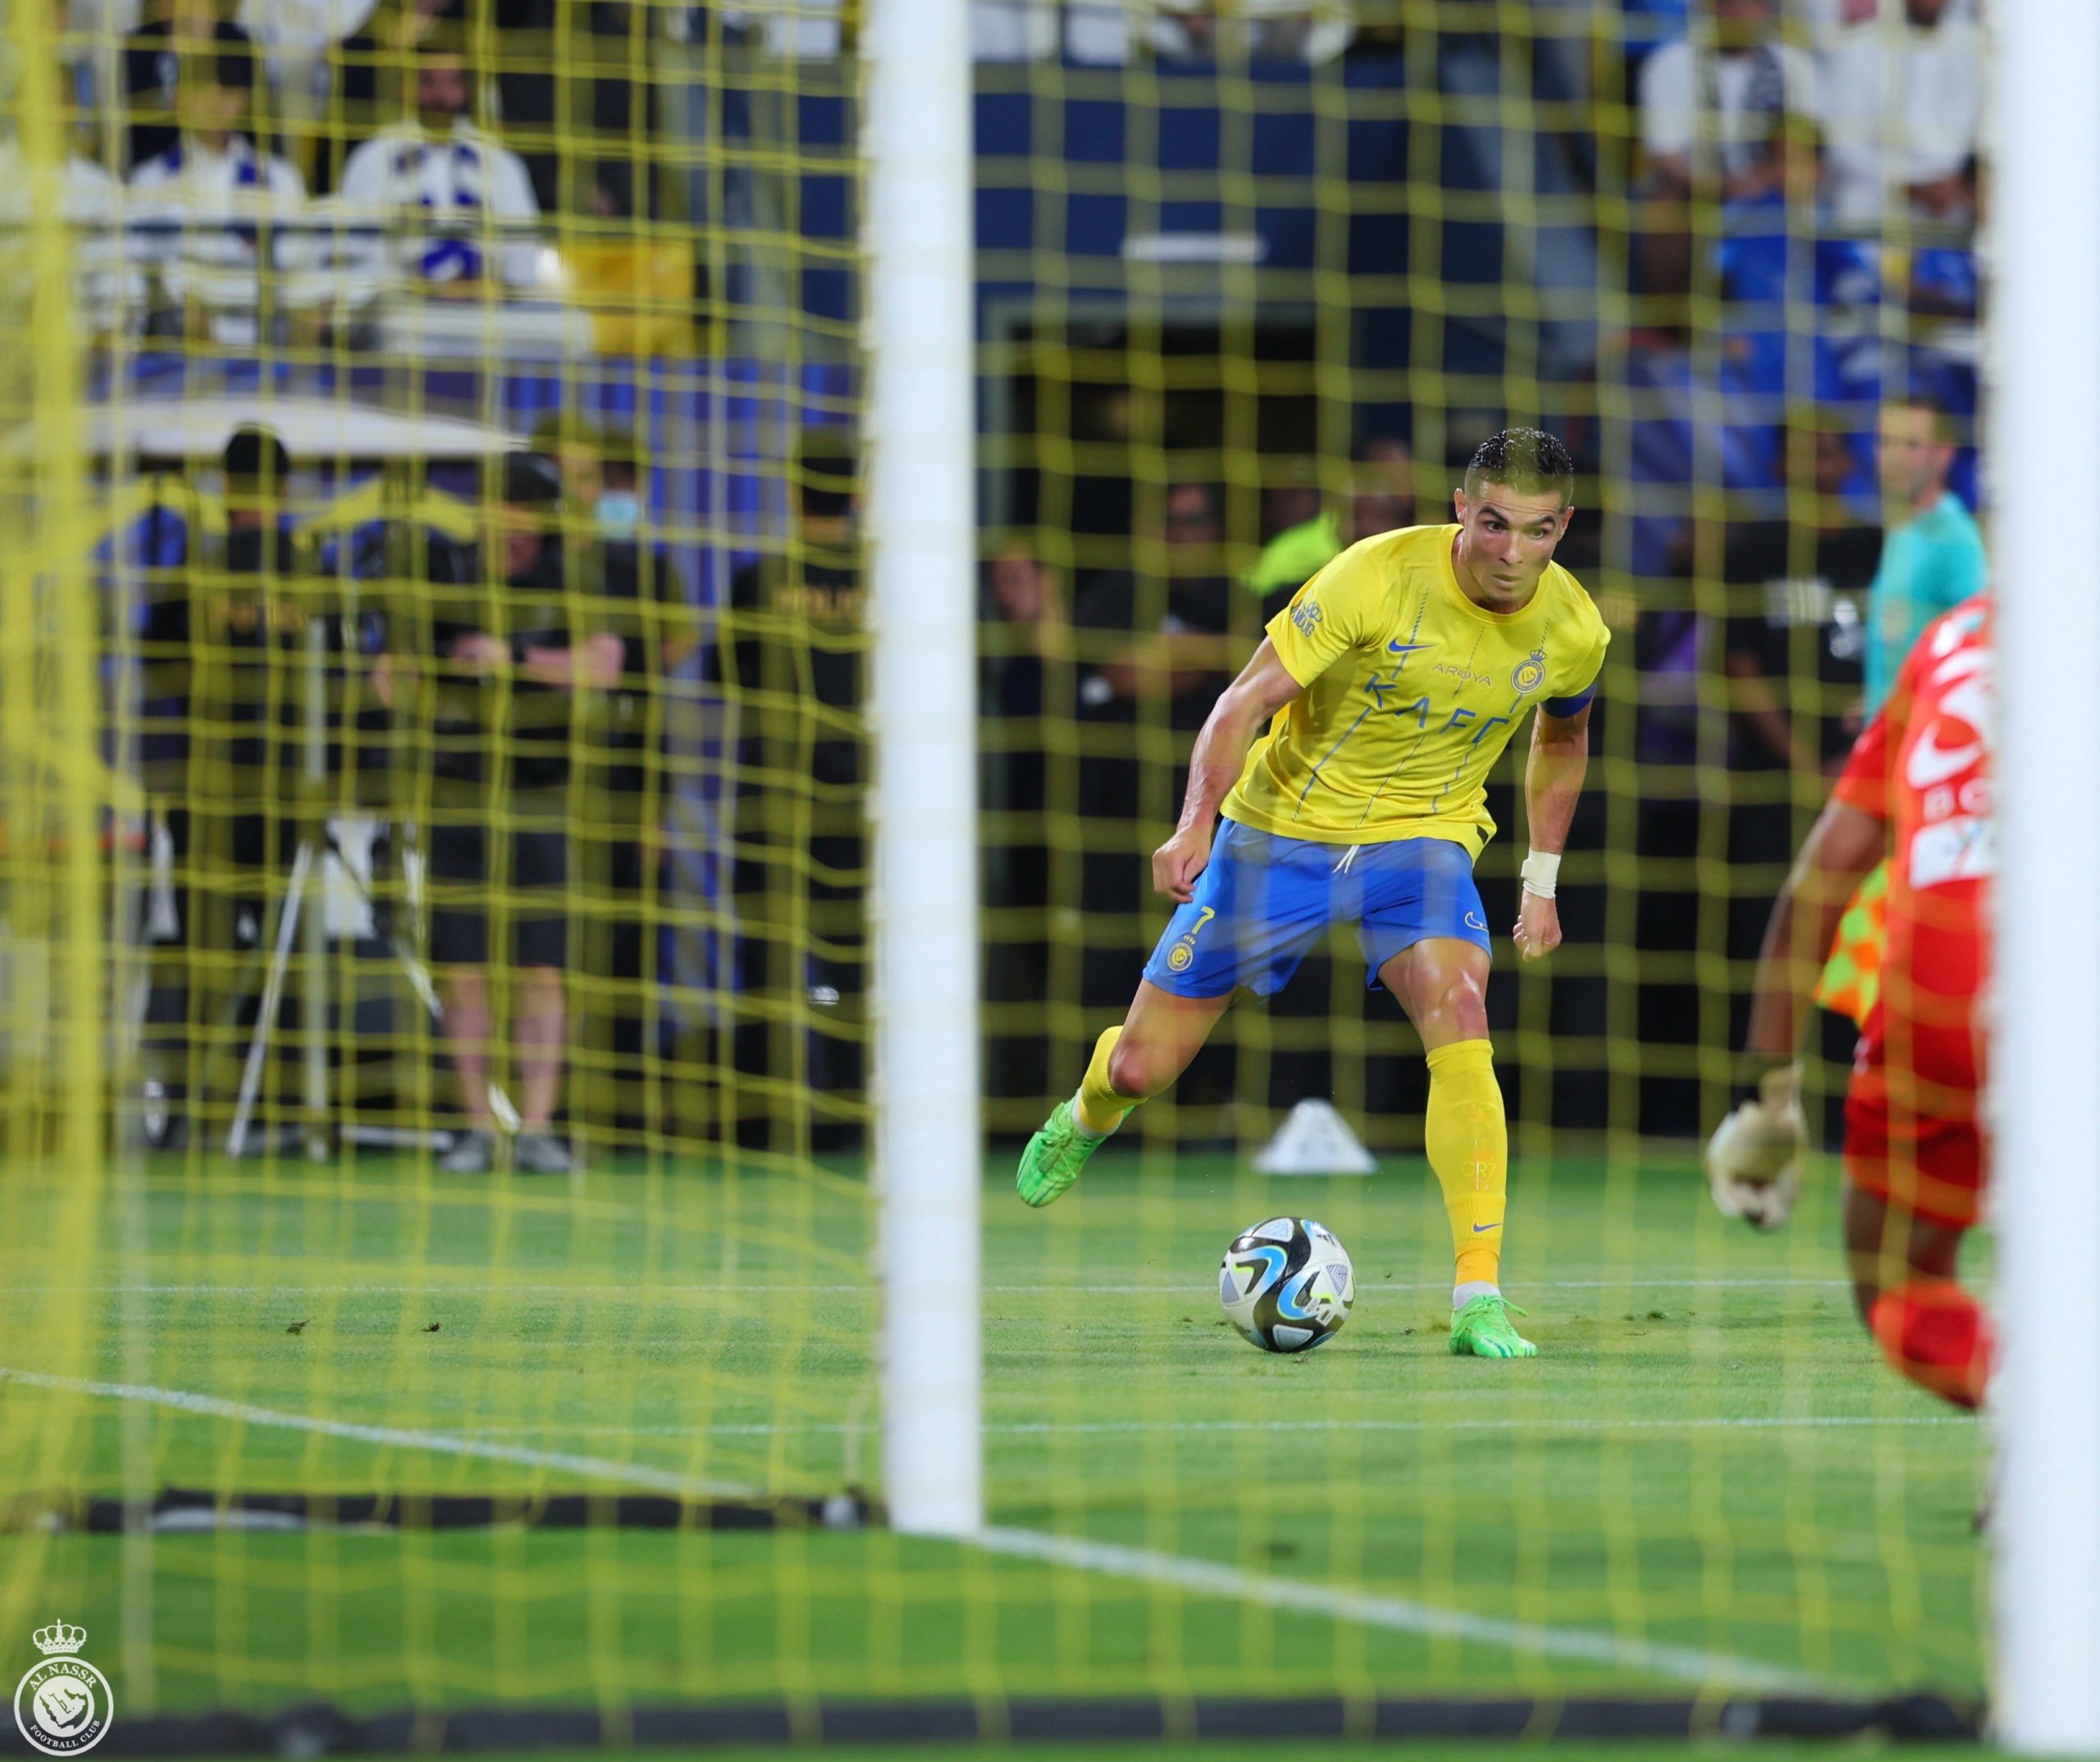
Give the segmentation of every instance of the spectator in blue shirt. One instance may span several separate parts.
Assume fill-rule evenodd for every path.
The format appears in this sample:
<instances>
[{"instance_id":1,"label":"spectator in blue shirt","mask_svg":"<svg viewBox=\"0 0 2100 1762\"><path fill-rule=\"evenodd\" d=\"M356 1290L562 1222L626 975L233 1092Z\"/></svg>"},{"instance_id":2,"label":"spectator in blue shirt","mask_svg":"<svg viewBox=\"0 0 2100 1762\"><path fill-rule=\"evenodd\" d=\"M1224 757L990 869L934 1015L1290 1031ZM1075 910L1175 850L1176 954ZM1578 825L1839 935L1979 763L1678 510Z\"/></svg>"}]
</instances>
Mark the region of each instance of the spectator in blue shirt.
<instances>
[{"instance_id":1,"label":"spectator in blue shirt","mask_svg":"<svg viewBox=\"0 0 2100 1762\"><path fill-rule=\"evenodd\" d=\"M1929 397L1912 396L1884 408L1879 423L1879 463L1888 527L1879 566L1869 590L1866 627L1864 711L1869 719L1885 701L1902 660L1927 624L1982 589L1986 576L1985 550L1977 523L1947 482L1956 454L1952 421Z\"/></svg>"}]
</instances>

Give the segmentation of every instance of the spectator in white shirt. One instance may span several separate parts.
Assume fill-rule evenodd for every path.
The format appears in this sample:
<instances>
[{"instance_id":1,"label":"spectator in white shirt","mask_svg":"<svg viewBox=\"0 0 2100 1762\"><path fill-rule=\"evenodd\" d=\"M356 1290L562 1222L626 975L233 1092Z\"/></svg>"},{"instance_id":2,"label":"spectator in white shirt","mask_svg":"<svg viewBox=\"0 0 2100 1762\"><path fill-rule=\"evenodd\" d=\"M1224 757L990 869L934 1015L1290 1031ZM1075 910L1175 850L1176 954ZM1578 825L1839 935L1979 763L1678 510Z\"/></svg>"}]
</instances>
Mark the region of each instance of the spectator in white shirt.
<instances>
[{"instance_id":1,"label":"spectator in white shirt","mask_svg":"<svg viewBox=\"0 0 2100 1762\"><path fill-rule=\"evenodd\" d=\"M539 245L536 237L496 236L488 221L536 221L540 211L527 167L520 159L470 121L474 79L451 34L440 30L426 39L418 50L414 88L416 114L375 135L349 155L339 187L343 206L354 214L396 224L413 215L431 230L395 240L395 262L430 293L469 294L493 280L514 289L530 286L536 279Z\"/></svg>"},{"instance_id":2,"label":"spectator in white shirt","mask_svg":"<svg viewBox=\"0 0 2100 1762\"><path fill-rule=\"evenodd\" d=\"M327 126L331 71L326 57L331 46L365 26L375 0L239 0L236 19L256 44L267 72L283 145L318 187L330 167L322 156L322 139Z\"/></svg>"},{"instance_id":3,"label":"spectator in white shirt","mask_svg":"<svg viewBox=\"0 0 2100 1762\"><path fill-rule=\"evenodd\" d=\"M1796 14L1812 44L1819 49L1829 47L1839 35L1854 26L1894 17L1901 10L1906 0L1800 0ZM1947 0L1946 15L1950 20L1974 23L1979 16L1977 0Z\"/></svg>"},{"instance_id":4,"label":"spectator in white shirt","mask_svg":"<svg viewBox=\"0 0 2100 1762\"><path fill-rule=\"evenodd\" d=\"M1641 141L1649 189L1658 195L1688 194L1696 186L1734 203L1760 201L1784 193L1792 176L1813 176L1802 156L1811 154L1819 99L1815 65L1808 53L1782 40L1777 0L1694 0L1709 16L1691 18L1691 39L1664 44L1643 62L1639 80Z\"/></svg>"},{"instance_id":5,"label":"spectator in white shirt","mask_svg":"<svg viewBox=\"0 0 2100 1762\"><path fill-rule=\"evenodd\" d=\"M141 254L166 267L178 259L221 268L258 266L267 253L260 223L298 217L305 194L298 173L281 160L258 151L244 130L254 78L254 62L244 36L235 25L218 25L212 48L184 57L180 74L176 109L180 135L173 145L135 167L130 180L131 220L148 224Z\"/></svg>"},{"instance_id":6,"label":"spectator in white shirt","mask_svg":"<svg viewBox=\"0 0 2100 1762\"><path fill-rule=\"evenodd\" d=\"M1866 225L1906 211L1916 218L1963 226L1974 219L1976 193L1974 167L1980 141L1985 52L1979 25L1955 16L1954 0L1899 0L1901 16L1857 25L1838 38L1825 61L1828 196L1833 213L1839 221Z\"/></svg>"},{"instance_id":7,"label":"spectator in white shirt","mask_svg":"<svg viewBox=\"0 0 2100 1762\"><path fill-rule=\"evenodd\" d=\"M58 187L58 212L68 227L75 294L73 315L80 328L97 336L118 331L144 297L144 277L126 263L123 238L124 200L121 187L108 171L70 148ZM0 142L0 226L18 237L31 223L39 171L13 138Z\"/></svg>"}]
</instances>

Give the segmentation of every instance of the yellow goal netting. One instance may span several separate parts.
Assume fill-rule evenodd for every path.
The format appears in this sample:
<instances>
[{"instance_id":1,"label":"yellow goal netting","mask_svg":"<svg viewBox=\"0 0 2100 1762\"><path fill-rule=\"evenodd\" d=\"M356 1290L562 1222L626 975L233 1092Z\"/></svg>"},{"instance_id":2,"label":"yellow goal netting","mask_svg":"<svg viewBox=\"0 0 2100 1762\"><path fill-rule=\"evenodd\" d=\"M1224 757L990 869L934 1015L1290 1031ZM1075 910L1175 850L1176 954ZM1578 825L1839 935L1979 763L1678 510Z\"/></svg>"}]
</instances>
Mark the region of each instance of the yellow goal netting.
<instances>
[{"instance_id":1,"label":"yellow goal netting","mask_svg":"<svg viewBox=\"0 0 2100 1762\"><path fill-rule=\"evenodd\" d=\"M1687 1731L1732 1696L1847 1706L1916 1687L1960 1707L1982 1683L1974 1426L1888 1375L1851 1311L1834 1158L1823 1155L1791 1230L1761 1237L1708 1204L1696 1148L1729 1103L1753 961L1771 904L1892 640L1874 621L1886 522L1876 437L1915 418L1948 443L1949 495L1974 503L1974 148L1933 176L1847 107L1874 43L1909 79L1893 21L1736 7L1763 34L1716 39L1712 8L1445 1L1157 7L988 0L971 8L979 641L985 1529L961 1541L894 1535L883 1522L872 1050L866 56L879 52L879 6L385 0L340 7L10 9L0 175L0 1677L53 1618L84 1627L121 1723L303 1705L389 1732L472 1711L546 1717L503 1731L623 1738L1051 1730L1085 1702L1103 1736L1217 1734L1287 1701L1306 1729L1395 1732L1452 1698L1538 1732L1572 1699L1669 1706ZM1502 829L1477 870L1499 960L1489 1011L1512 1129L1510 1239L1504 1263L1545 1352L1535 1366L1482 1367L1445 1352L1447 1226L1421 1157L1426 1076L1414 1034L1353 943L1317 947L1289 988L1241 1002L1171 1095L1136 1116L1057 1207L1025 1212L1011 1169L1022 1143L1121 1014L1166 913L1147 858L1174 824L1192 741L1266 622L1312 572L1359 536L1447 518L1453 486L1480 440L1536 424L1568 440L1579 468L1565 560L1614 632L1563 879L1567 946L1521 974L1502 933L1514 920L1522 740L1489 805ZM1308 1360L1243 1346L1216 1309L1217 1257L1262 1219L1315 1217L1353 1255L1360 1294L1348 1330ZM1303 1102L1327 1102L1374 1174L1262 1172L1257 1158ZM1832 1143L1851 1031L1819 1016L1810 1098Z\"/></svg>"}]
</instances>

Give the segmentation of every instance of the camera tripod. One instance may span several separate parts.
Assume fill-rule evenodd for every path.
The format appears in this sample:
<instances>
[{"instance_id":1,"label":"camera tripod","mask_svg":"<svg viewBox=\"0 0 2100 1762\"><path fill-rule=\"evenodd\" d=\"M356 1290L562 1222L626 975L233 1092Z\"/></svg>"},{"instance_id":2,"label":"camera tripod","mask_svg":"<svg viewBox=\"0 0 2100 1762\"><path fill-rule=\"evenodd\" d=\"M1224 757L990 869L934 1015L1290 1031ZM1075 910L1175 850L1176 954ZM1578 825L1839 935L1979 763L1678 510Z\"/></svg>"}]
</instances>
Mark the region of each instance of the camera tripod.
<instances>
[{"instance_id":1,"label":"camera tripod","mask_svg":"<svg viewBox=\"0 0 2100 1762\"><path fill-rule=\"evenodd\" d=\"M235 1106L225 1143L226 1153L237 1158L245 1153L296 946L301 956L302 1109L307 1155L317 1162L329 1155L332 1108L328 1029L331 1004L324 863L331 854L369 911L396 965L436 1030L443 1029L444 1007L429 969L386 902L379 900L323 815L303 810L299 837L279 895L257 1014L243 1061ZM305 632L302 783L308 803L323 800L328 786L327 659L323 623L314 619ZM490 1089L491 1111L505 1131L516 1131L519 1116L507 1094L492 1081ZM259 938L229 1006L229 1025L237 1016L265 947ZM420 889L420 866L412 861L403 864L413 916ZM434 1143L436 1134L411 1134L418 1143ZM204 1067L207 1078L217 1063L216 1055Z\"/></svg>"}]
</instances>

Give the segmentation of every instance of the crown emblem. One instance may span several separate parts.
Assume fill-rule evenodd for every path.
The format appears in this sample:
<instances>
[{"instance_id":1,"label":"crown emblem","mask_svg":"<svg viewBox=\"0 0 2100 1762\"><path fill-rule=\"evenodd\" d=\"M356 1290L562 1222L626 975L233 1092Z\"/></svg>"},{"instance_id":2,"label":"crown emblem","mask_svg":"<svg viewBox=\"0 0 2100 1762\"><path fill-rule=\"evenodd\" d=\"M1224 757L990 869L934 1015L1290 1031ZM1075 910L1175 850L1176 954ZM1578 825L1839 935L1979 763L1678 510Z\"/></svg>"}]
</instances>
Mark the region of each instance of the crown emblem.
<instances>
[{"instance_id":1,"label":"crown emblem","mask_svg":"<svg viewBox=\"0 0 2100 1762\"><path fill-rule=\"evenodd\" d=\"M46 1655L70 1655L79 1652L84 1645L87 1636L84 1627L55 1620L51 1626L36 1630L32 1634L33 1643Z\"/></svg>"}]
</instances>

